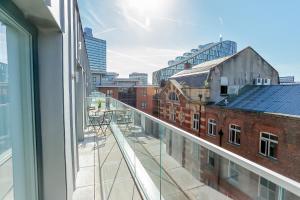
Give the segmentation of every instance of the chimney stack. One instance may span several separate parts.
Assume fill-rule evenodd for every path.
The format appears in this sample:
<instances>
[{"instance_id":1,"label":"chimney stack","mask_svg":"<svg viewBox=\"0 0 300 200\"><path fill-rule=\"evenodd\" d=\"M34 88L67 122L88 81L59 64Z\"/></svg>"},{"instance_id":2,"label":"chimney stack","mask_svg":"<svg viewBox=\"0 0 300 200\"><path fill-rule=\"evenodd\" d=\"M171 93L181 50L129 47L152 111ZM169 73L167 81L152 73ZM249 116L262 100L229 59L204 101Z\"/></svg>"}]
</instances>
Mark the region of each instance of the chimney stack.
<instances>
[{"instance_id":1,"label":"chimney stack","mask_svg":"<svg viewBox=\"0 0 300 200\"><path fill-rule=\"evenodd\" d=\"M192 68L190 67L192 67L190 63L189 64L188 62L184 64L184 68L185 70L190 69Z\"/></svg>"}]
</instances>

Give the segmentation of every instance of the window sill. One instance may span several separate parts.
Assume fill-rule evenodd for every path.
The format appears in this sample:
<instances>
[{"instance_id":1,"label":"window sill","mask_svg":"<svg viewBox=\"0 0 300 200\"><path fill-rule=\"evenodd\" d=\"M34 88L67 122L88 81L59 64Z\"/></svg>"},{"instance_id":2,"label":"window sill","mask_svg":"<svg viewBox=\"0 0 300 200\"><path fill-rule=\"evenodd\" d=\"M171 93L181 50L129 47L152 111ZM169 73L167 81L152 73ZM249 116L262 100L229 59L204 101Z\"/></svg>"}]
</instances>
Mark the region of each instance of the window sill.
<instances>
[{"instance_id":1,"label":"window sill","mask_svg":"<svg viewBox=\"0 0 300 200\"><path fill-rule=\"evenodd\" d=\"M217 135L210 134L206 134L207 136L212 138L216 138Z\"/></svg>"},{"instance_id":2,"label":"window sill","mask_svg":"<svg viewBox=\"0 0 300 200\"><path fill-rule=\"evenodd\" d=\"M240 144L230 143L232 142L228 142L226 143L236 147L240 147Z\"/></svg>"},{"instance_id":3,"label":"window sill","mask_svg":"<svg viewBox=\"0 0 300 200\"><path fill-rule=\"evenodd\" d=\"M258 153L257 155L262 158L264 158L274 162L278 162L278 159L276 158L271 157L263 155L264 154Z\"/></svg>"},{"instance_id":4,"label":"window sill","mask_svg":"<svg viewBox=\"0 0 300 200\"><path fill-rule=\"evenodd\" d=\"M229 178L228 181L229 183L235 186L239 185L239 182L238 181L231 178Z\"/></svg>"}]
</instances>

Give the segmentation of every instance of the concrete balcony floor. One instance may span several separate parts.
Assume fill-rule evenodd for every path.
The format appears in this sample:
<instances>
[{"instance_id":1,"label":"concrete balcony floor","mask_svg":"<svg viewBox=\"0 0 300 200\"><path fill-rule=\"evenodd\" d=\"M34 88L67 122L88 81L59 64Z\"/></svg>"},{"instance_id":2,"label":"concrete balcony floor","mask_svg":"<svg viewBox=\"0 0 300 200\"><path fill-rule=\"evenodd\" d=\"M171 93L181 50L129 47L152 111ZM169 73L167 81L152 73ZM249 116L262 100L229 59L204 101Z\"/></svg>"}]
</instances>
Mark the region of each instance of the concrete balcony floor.
<instances>
[{"instance_id":1,"label":"concrete balcony floor","mask_svg":"<svg viewBox=\"0 0 300 200\"><path fill-rule=\"evenodd\" d=\"M122 131L127 140L130 145L134 150L137 157L141 162L148 174L154 182L158 189L161 183L161 193L165 200L198 200L202 199L209 200L231 200L231 198L212 188L201 182L194 177L188 170L184 168L172 157L166 153L166 145L158 139L151 136L145 133L140 127L132 126L129 129L121 125L119 127ZM159 164L161 161L161 166Z\"/></svg>"},{"instance_id":2,"label":"concrete balcony floor","mask_svg":"<svg viewBox=\"0 0 300 200\"><path fill-rule=\"evenodd\" d=\"M114 137L108 129L106 132L106 136L95 136L95 134L91 132L85 135L84 141L80 143L78 151L79 155L79 170L76 182L76 189L73 195L73 200L116 200L120 199L125 200L139 200L141 197L129 170L117 144Z\"/></svg>"},{"instance_id":3,"label":"concrete balcony floor","mask_svg":"<svg viewBox=\"0 0 300 200\"><path fill-rule=\"evenodd\" d=\"M99 200L120 199L124 200L131 199L142 199L114 136L109 129L106 136L97 136L93 133L89 133L85 135L85 140L79 144L79 164L80 168L77 177L76 189L73 196L73 200ZM137 157L141 162L147 173L158 189L161 187L161 194L165 200L196 200L200 199L213 200L229 200L230 198L206 185L195 178L172 157L166 153L160 154L162 152L166 152L166 146L157 139L146 134L138 127L133 127L127 128L123 126L119 126L129 144L134 150ZM163 165L160 168L160 158Z\"/></svg>"}]
</instances>

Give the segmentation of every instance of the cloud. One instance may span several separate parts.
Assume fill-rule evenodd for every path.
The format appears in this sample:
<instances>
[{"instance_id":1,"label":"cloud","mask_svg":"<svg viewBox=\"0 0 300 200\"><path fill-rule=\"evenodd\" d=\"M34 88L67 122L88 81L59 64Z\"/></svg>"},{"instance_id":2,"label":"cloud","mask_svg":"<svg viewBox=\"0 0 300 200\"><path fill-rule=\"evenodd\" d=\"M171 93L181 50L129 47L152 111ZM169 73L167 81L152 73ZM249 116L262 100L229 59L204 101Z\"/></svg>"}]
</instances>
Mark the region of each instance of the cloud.
<instances>
[{"instance_id":1,"label":"cloud","mask_svg":"<svg viewBox=\"0 0 300 200\"><path fill-rule=\"evenodd\" d=\"M218 19L220 24L223 25L224 23L224 21L222 17L219 17Z\"/></svg>"},{"instance_id":2,"label":"cloud","mask_svg":"<svg viewBox=\"0 0 300 200\"><path fill-rule=\"evenodd\" d=\"M104 30L95 32L94 35L98 35L110 32L118 30L117 28L113 27L112 28L108 28Z\"/></svg>"},{"instance_id":3,"label":"cloud","mask_svg":"<svg viewBox=\"0 0 300 200\"><path fill-rule=\"evenodd\" d=\"M174 59L176 56L181 55L184 51L182 50L162 48L150 47L139 46L132 48L120 48L112 50L108 50L108 71L114 71L120 74L121 77L128 77L128 74L135 71L138 72L143 72L148 74L150 80L151 80L152 74L155 71L162 68L167 67L168 60Z\"/></svg>"},{"instance_id":4,"label":"cloud","mask_svg":"<svg viewBox=\"0 0 300 200\"><path fill-rule=\"evenodd\" d=\"M175 19L168 17L156 17L154 18L159 20L166 21L173 23L174 23L180 26L184 25L195 26L199 26L198 24L188 21L186 21Z\"/></svg>"},{"instance_id":5,"label":"cloud","mask_svg":"<svg viewBox=\"0 0 300 200\"><path fill-rule=\"evenodd\" d=\"M150 27L151 21L150 23L150 18L146 17L144 17L144 20L140 20L136 17L135 17L127 11L127 9L123 7L120 7L121 10L115 10L115 12L123 17L125 17L128 22L131 22L140 28L141 28L146 31L150 31Z\"/></svg>"},{"instance_id":6,"label":"cloud","mask_svg":"<svg viewBox=\"0 0 300 200\"><path fill-rule=\"evenodd\" d=\"M146 65L154 67L157 67L157 65L152 63L146 62L145 60L141 59L136 56L133 56L119 52L111 50L108 50L108 53L112 54L116 56L127 58L140 63Z\"/></svg>"}]
</instances>

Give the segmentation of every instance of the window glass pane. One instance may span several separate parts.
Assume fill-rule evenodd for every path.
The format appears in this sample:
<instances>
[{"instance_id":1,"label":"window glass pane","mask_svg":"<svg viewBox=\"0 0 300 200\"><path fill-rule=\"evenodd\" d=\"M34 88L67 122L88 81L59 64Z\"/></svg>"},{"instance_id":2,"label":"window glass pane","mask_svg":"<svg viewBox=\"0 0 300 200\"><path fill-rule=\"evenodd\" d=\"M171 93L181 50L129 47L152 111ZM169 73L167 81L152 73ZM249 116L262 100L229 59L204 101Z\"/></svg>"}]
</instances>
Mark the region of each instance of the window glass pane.
<instances>
[{"instance_id":1,"label":"window glass pane","mask_svg":"<svg viewBox=\"0 0 300 200\"><path fill-rule=\"evenodd\" d=\"M277 144L272 142L270 142L270 149L269 156L276 158L277 150Z\"/></svg>"},{"instance_id":2,"label":"window glass pane","mask_svg":"<svg viewBox=\"0 0 300 200\"><path fill-rule=\"evenodd\" d=\"M268 180L266 180L266 179L261 177L260 180L260 184L266 187L268 187Z\"/></svg>"},{"instance_id":3,"label":"window glass pane","mask_svg":"<svg viewBox=\"0 0 300 200\"><path fill-rule=\"evenodd\" d=\"M262 186L260 188L260 199L264 200L268 200L268 189L266 187Z\"/></svg>"},{"instance_id":4,"label":"window glass pane","mask_svg":"<svg viewBox=\"0 0 300 200\"><path fill-rule=\"evenodd\" d=\"M269 190L269 193L268 200L276 200L276 197L275 192Z\"/></svg>"},{"instance_id":5,"label":"window glass pane","mask_svg":"<svg viewBox=\"0 0 300 200\"><path fill-rule=\"evenodd\" d=\"M262 132L262 137L267 138L269 138L269 134L263 133Z\"/></svg>"},{"instance_id":6,"label":"window glass pane","mask_svg":"<svg viewBox=\"0 0 300 200\"><path fill-rule=\"evenodd\" d=\"M30 35L24 31L20 29L5 16L0 9L0 199L35 199L35 173L34 156L33 125L31 109L32 102L31 101L31 70ZM29 177L25 175L30 174Z\"/></svg>"},{"instance_id":7,"label":"window glass pane","mask_svg":"<svg viewBox=\"0 0 300 200\"><path fill-rule=\"evenodd\" d=\"M277 141L278 141L278 137L276 136L270 135L270 139Z\"/></svg>"},{"instance_id":8,"label":"window glass pane","mask_svg":"<svg viewBox=\"0 0 300 200\"><path fill-rule=\"evenodd\" d=\"M240 144L240 133L238 133L240 132L236 133L236 143L239 144Z\"/></svg>"},{"instance_id":9,"label":"window glass pane","mask_svg":"<svg viewBox=\"0 0 300 200\"><path fill-rule=\"evenodd\" d=\"M269 188L270 190L275 192L276 190L276 186L273 182L269 181Z\"/></svg>"},{"instance_id":10,"label":"window glass pane","mask_svg":"<svg viewBox=\"0 0 300 200\"><path fill-rule=\"evenodd\" d=\"M266 155L266 141L262 140L261 141L261 145L260 143L261 147L260 152L265 155Z\"/></svg>"}]
</instances>

